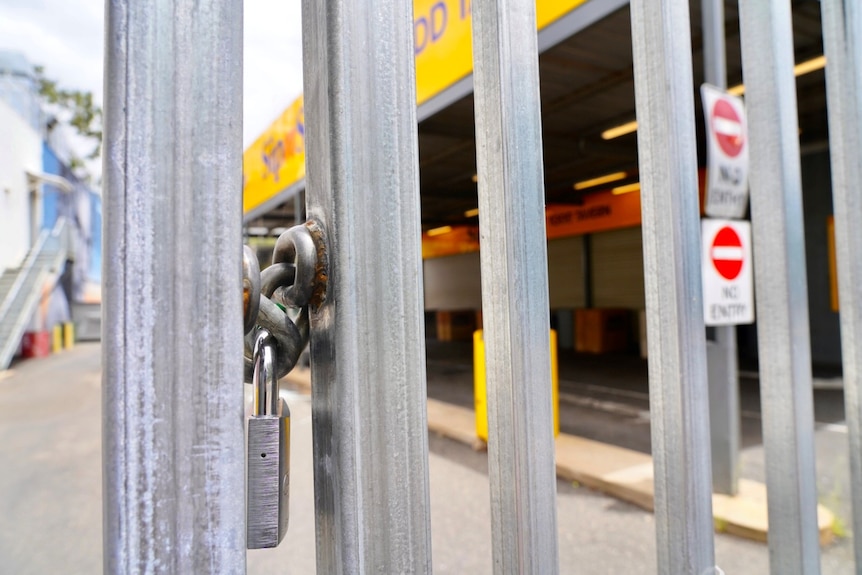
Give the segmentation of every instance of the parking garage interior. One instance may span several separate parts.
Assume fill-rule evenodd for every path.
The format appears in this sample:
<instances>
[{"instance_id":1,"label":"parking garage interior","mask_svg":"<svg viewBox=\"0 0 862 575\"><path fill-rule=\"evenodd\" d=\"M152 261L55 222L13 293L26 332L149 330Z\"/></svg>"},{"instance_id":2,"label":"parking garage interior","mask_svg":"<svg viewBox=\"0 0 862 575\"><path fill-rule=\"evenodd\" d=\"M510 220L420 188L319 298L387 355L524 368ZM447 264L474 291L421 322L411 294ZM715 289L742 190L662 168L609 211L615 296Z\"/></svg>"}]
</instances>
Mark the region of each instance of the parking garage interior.
<instances>
[{"instance_id":1,"label":"parking garage interior","mask_svg":"<svg viewBox=\"0 0 862 575\"><path fill-rule=\"evenodd\" d=\"M551 325L558 330L561 350L645 357L643 264L640 222L631 217L632 206L639 207L638 162L630 14L627 4L596 17L597 10L615 5L611 0L593 0L573 11L567 24L570 33L559 26L539 32L545 194L548 211L548 264ZM419 107L419 165L423 239L445 240L448 230L461 233L452 250L424 259L426 332L430 338L469 341L473 329L481 326L481 301L474 105L468 77ZM815 374L830 377L839 374L841 362L837 311L834 301L834 270L830 270L829 219L832 213L820 3L815 0L793 0L792 5L795 51L812 352ZM706 149L699 88L704 78L700 1L690 3L699 166L705 171ZM727 81L730 92L744 96L738 11L734 0L725 3ZM274 209L247 222L248 229L274 230L294 223L300 203L288 199ZM756 325L737 327L740 364L743 370L757 370ZM555 232L554 214L572 220ZM594 8L588 19L574 17L587 8Z\"/></svg>"}]
</instances>

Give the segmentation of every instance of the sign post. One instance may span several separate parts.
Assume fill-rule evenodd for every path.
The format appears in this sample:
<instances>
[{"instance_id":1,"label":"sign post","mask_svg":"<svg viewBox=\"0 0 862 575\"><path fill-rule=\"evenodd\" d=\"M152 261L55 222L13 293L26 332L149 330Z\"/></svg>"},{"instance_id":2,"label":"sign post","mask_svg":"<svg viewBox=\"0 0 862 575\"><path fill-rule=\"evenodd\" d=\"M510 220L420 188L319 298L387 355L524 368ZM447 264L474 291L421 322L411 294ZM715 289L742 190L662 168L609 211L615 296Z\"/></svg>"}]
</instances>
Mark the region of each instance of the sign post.
<instances>
[{"instance_id":1,"label":"sign post","mask_svg":"<svg viewBox=\"0 0 862 575\"><path fill-rule=\"evenodd\" d=\"M704 84L701 88L706 125L708 157L708 171L705 212L708 217L739 219L745 217L748 204L748 169L749 165L746 116L742 99L708 84Z\"/></svg>"},{"instance_id":2,"label":"sign post","mask_svg":"<svg viewBox=\"0 0 862 575\"><path fill-rule=\"evenodd\" d=\"M714 492L733 496L738 493L739 466L739 455L741 440L741 426L738 375L738 363L735 325L713 327L711 337L707 337L707 355L713 488ZM727 85L725 48L725 20L723 0L701 0L705 92L711 97L717 93L720 97ZM747 190L745 186L731 197L740 199L731 203L735 209L726 215L720 208L723 196L717 192L717 182L707 182L708 191L705 206L707 215L717 217L744 217L747 204ZM718 153L712 150L715 140L710 126L721 127L725 136L730 136L728 128L734 128L732 120L719 126L707 121L707 140L709 148L709 160L713 162L708 171L714 178L721 175L720 167L714 165ZM704 117L708 118L713 107L704 102ZM747 137L740 141L738 156L744 146L747 154ZM732 107L736 119L744 119L744 109L742 116ZM743 123L738 122L743 129L740 133L746 136Z\"/></svg>"}]
</instances>

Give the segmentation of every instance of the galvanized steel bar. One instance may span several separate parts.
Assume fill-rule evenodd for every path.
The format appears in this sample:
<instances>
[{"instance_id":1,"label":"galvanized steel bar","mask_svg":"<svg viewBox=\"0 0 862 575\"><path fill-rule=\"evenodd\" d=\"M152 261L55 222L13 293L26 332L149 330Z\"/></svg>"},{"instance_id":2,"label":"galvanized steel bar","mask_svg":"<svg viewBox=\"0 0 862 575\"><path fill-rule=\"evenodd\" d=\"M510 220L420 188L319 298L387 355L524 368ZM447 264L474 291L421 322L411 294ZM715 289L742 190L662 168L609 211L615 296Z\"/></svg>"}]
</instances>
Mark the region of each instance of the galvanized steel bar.
<instances>
[{"instance_id":1,"label":"galvanized steel bar","mask_svg":"<svg viewBox=\"0 0 862 575\"><path fill-rule=\"evenodd\" d=\"M741 414L738 371L736 326L719 326L715 328L715 340L706 340L710 415L710 433L712 465L713 492L736 496L738 491L739 469L739 459L741 440Z\"/></svg>"},{"instance_id":2,"label":"galvanized steel bar","mask_svg":"<svg viewBox=\"0 0 862 575\"><path fill-rule=\"evenodd\" d=\"M308 216L321 224L327 244L327 290L325 304L311 310L312 393L317 556L318 573L431 573L425 359L415 78L411 0L304 0L303 27Z\"/></svg>"},{"instance_id":3,"label":"galvanized steel bar","mask_svg":"<svg viewBox=\"0 0 862 575\"><path fill-rule=\"evenodd\" d=\"M293 198L294 206L294 215L295 225L300 225L306 220L305 215L305 190L298 190Z\"/></svg>"},{"instance_id":4,"label":"galvanized steel bar","mask_svg":"<svg viewBox=\"0 0 862 575\"><path fill-rule=\"evenodd\" d=\"M774 575L819 574L819 543L816 510L817 501L813 433L814 418L802 200L790 0L740 0L741 43L750 141L750 181L758 328L760 381L768 499L770 567Z\"/></svg>"},{"instance_id":5,"label":"galvanized steel bar","mask_svg":"<svg viewBox=\"0 0 862 575\"><path fill-rule=\"evenodd\" d=\"M701 0L702 20L704 81L722 89L727 88L726 70L725 23L724 0Z\"/></svg>"},{"instance_id":6,"label":"galvanized steel bar","mask_svg":"<svg viewBox=\"0 0 862 575\"><path fill-rule=\"evenodd\" d=\"M657 545L659 573L709 574L714 566L711 488L709 420L703 314L701 300L700 237L691 45L688 0L632 0L631 9L641 191L651 411Z\"/></svg>"},{"instance_id":7,"label":"galvanized steel bar","mask_svg":"<svg viewBox=\"0 0 862 575\"><path fill-rule=\"evenodd\" d=\"M556 491L549 339L549 312L540 101L535 6L533 0L476 0L472 3L475 103L483 315L486 358L493 563L495 573L551 574L559 571L556 526Z\"/></svg>"},{"instance_id":8,"label":"galvanized steel bar","mask_svg":"<svg viewBox=\"0 0 862 575\"><path fill-rule=\"evenodd\" d=\"M739 467L739 453L741 441L741 427L736 332L736 326L719 326L714 328L715 340L707 340L707 357L710 413L713 492L735 496L738 491ZM725 25L724 0L702 0L703 61L705 82L722 89L727 89L726 70Z\"/></svg>"},{"instance_id":9,"label":"galvanized steel bar","mask_svg":"<svg viewBox=\"0 0 862 575\"><path fill-rule=\"evenodd\" d=\"M862 6L855 0L822 0L824 46L827 63L826 72L836 249L838 273L844 391L845 395L845 416L849 432L851 489L856 573L862 575L862 291L862 236L858 232L858 222L862 221L862 196L857 188L862 176L862 72Z\"/></svg>"},{"instance_id":10,"label":"galvanized steel bar","mask_svg":"<svg viewBox=\"0 0 862 575\"><path fill-rule=\"evenodd\" d=\"M241 246L242 2L238 0L109 0L106 21L104 314L103 329L103 425L104 569L106 573L245 573L245 495L242 360Z\"/></svg>"}]
</instances>

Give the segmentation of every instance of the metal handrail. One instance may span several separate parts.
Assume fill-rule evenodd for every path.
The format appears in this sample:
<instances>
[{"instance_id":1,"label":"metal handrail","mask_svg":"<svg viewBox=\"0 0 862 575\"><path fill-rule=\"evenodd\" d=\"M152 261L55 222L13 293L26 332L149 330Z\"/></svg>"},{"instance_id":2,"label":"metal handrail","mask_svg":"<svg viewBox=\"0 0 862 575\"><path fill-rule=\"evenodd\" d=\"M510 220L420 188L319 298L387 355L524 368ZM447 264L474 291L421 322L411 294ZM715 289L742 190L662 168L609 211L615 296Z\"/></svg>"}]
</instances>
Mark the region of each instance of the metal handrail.
<instances>
[{"instance_id":1,"label":"metal handrail","mask_svg":"<svg viewBox=\"0 0 862 575\"><path fill-rule=\"evenodd\" d=\"M65 257L69 243L66 233L69 229L67 222L61 218L52 230L42 232L19 270L12 287L0 307L0 326L9 319L11 323L5 333L4 340L0 342L0 369L6 369L12 357L18 341L25 330L30 314L39 300L39 292L35 289L44 278L48 278L57 272L61 259ZM46 255L52 260L41 264L39 258Z\"/></svg>"},{"instance_id":2,"label":"metal handrail","mask_svg":"<svg viewBox=\"0 0 862 575\"><path fill-rule=\"evenodd\" d=\"M38 258L44 251L49 239L58 238L60 243L59 249L62 251L67 248L67 238L65 234L67 223L65 218L61 216L58 219L53 229L42 231L37 241L21 266L15 281L6 296L3 302L0 302L0 318L5 317L26 281L30 276Z\"/></svg>"}]
</instances>

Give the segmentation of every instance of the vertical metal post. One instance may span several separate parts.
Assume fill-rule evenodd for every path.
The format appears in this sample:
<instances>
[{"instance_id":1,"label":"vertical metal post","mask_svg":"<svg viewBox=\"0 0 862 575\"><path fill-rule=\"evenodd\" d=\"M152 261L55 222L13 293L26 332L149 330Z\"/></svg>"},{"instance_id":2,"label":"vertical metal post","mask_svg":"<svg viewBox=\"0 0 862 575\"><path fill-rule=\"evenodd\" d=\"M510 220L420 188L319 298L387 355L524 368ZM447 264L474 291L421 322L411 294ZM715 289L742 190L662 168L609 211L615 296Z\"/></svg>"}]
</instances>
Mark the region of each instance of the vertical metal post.
<instances>
[{"instance_id":1,"label":"vertical metal post","mask_svg":"<svg viewBox=\"0 0 862 575\"><path fill-rule=\"evenodd\" d=\"M549 342L549 306L540 101L535 5L532 0L474 0L472 7L476 132L481 248L482 293L487 376L489 439L488 443L494 573L552 574L558 571L556 516L556 487Z\"/></svg>"},{"instance_id":2,"label":"vertical metal post","mask_svg":"<svg viewBox=\"0 0 862 575\"><path fill-rule=\"evenodd\" d=\"M819 573L819 541L817 524L810 341L795 80L793 72L794 60L790 0L740 0L741 43L750 133L750 179L758 328L760 378L769 516L769 544L771 573L783 575Z\"/></svg>"},{"instance_id":3,"label":"vertical metal post","mask_svg":"<svg viewBox=\"0 0 862 575\"><path fill-rule=\"evenodd\" d=\"M305 194L304 190L298 190L293 199L294 205L294 225L299 225L306 221L305 212Z\"/></svg>"},{"instance_id":4,"label":"vertical metal post","mask_svg":"<svg viewBox=\"0 0 862 575\"><path fill-rule=\"evenodd\" d=\"M691 46L688 0L633 0L631 6L639 159L640 165L651 410L658 568L659 573L709 573L714 566L714 557L709 448L709 422L703 316L701 298L700 241Z\"/></svg>"},{"instance_id":5,"label":"vertical metal post","mask_svg":"<svg viewBox=\"0 0 862 575\"><path fill-rule=\"evenodd\" d=\"M738 492L739 458L741 428L736 336L736 326L716 326L714 341L707 340L707 355L711 435L712 471L713 491L733 496ZM727 88L725 48L724 0L702 0L702 16L704 75L705 82L722 89Z\"/></svg>"},{"instance_id":6,"label":"vertical metal post","mask_svg":"<svg viewBox=\"0 0 862 575\"><path fill-rule=\"evenodd\" d=\"M702 18L704 78L706 82L722 89L727 87L726 71L725 26L724 0L701 0Z\"/></svg>"},{"instance_id":7,"label":"vertical metal post","mask_svg":"<svg viewBox=\"0 0 862 575\"><path fill-rule=\"evenodd\" d=\"M103 424L104 570L108 573L245 573L245 532L241 256L242 4L241 0L109 0L106 13L105 226L103 353Z\"/></svg>"},{"instance_id":8,"label":"vertical metal post","mask_svg":"<svg viewBox=\"0 0 862 575\"><path fill-rule=\"evenodd\" d=\"M708 372L713 490L717 493L736 495L738 491L739 467L739 457L741 441L741 419L736 334L736 326L716 326L714 341L707 340L707 360Z\"/></svg>"},{"instance_id":9,"label":"vertical metal post","mask_svg":"<svg viewBox=\"0 0 862 575\"><path fill-rule=\"evenodd\" d=\"M328 277L326 301L311 314L312 393L317 556L319 573L431 573L426 393L417 130L411 0L304 0L303 29L308 215L322 226L327 243Z\"/></svg>"},{"instance_id":10,"label":"vertical metal post","mask_svg":"<svg viewBox=\"0 0 862 575\"><path fill-rule=\"evenodd\" d=\"M822 0L824 48L828 64L826 70L833 197L838 274L844 386L845 392L845 415L849 431L852 508L856 574L862 574L862 294L860 290L862 283L862 237L857 230L858 221L862 221L862 198L857 189L862 176L862 158L859 153L862 142L862 75L862 7L858 2L847 0Z\"/></svg>"}]
</instances>

